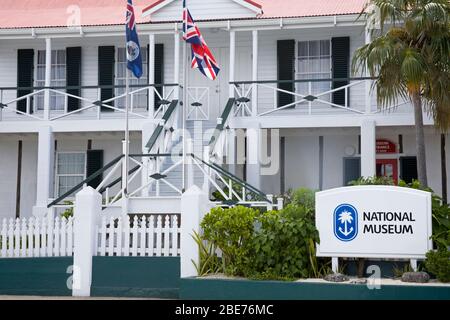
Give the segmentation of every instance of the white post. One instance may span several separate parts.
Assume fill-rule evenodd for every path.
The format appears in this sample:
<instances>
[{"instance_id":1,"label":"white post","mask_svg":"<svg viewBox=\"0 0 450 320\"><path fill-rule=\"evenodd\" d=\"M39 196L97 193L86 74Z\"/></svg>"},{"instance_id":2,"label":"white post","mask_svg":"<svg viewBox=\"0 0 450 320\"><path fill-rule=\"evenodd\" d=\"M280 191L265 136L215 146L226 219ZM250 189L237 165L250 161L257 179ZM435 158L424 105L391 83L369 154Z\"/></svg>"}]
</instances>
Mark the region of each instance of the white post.
<instances>
[{"instance_id":1,"label":"white post","mask_svg":"<svg viewBox=\"0 0 450 320\"><path fill-rule=\"evenodd\" d=\"M332 257L332 269L333 273L338 273L339 271L339 258L337 257Z\"/></svg>"},{"instance_id":2,"label":"white post","mask_svg":"<svg viewBox=\"0 0 450 320\"><path fill-rule=\"evenodd\" d=\"M124 156L122 161L122 197L121 202L122 200L122 214L124 215L128 214L128 206L127 208L128 200L127 202L128 196L127 192L128 184L128 155L129 141L123 139L122 144L122 151Z\"/></svg>"},{"instance_id":3,"label":"white post","mask_svg":"<svg viewBox=\"0 0 450 320\"><path fill-rule=\"evenodd\" d=\"M258 32L257 30L253 30L252 35L253 42L253 46L252 73L252 81L258 81ZM252 115L253 117L257 116L257 104L258 92L257 88L258 88L256 83L253 84L252 93Z\"/></svg>"},{"instance_id":4,"label":"white post","mask_svg":"<svg viewBox=\"0 0 450 320\"><path fill-rule=\"evenodd\" d=\"M92 279L92 258L95 253L95 241L96 219L101 215L102 207L102 198L100 194L91 187L86 187L76 195L74 214L74 259L72 295L82 297L90 296L90 292Z\"/></svg>"},{"instance_id":5,"label":"white post","mask_svg":"<svg viewBox=\"0 0 450 320\"><path fill-rule=\"evenodd\" d=\"M229 80L230 83L229 87L229 96L230 98L234 97L234 84L230 84L235 81L235 66L236 46L236 35L235 31L230 31L230 51Z\"/></svg>"},{"instance_id":6,"label":"white post","mask_svg":"<svg viewBox=\"0 0 450 320\"><path fill-rule=\"evenodd\" d=\"M144 154L148 154L149 150L146 146L146 145L150 139L153 132L155 128L155 124L151 122L147 122L143 124L142 133L142 142L141 140L142 145L141 146L143 155ZM141 177L141 185L146 185L149 181L149 175L153 173L150 172L149 164L150 166L150 161L149 157L142 157L143 168L141 172L142 172ZM141 191L141 196L144 197L148 197L149 195L149 188L147 187Z\"/></svg>"},{"instance_id":7,"label":"white post","mask_svg":"<svg viewBox=\"0 0 450 320\"><path fill-rule=\"evenodd\" d=\"M155 61L155 35L150 33L149 38L149 52L148 57L149 55L148 68L148 74L149 84L153 85L155 81L155 75L154 71ZM148 106L149 104L148 117L151 119L155 118L154 117L155 103L155 98L154 100L155 94L153 90L153 89L157 89L152 87L153 88L149 88L148 93L149 91L148 98Z\"/></svg>"},{"instance_id":8,"label":"white post","mask_svg":"<svg viewBox=\"0 0 450 320\"><path fill-rule=\"evenodd\" d=\"M227 139L228 143L227 144L227 149L226 159L228 166L228 171L233 174L236 174L236 145L235 129L230 129L226 131L228 136Z\"/></svg>"},{"instance_id":9,"label":"white post","mask_svg":"<svg viewBox=\"0 0 450 320\"><path fill-rule=\"evenodd\" d=\"M376 175L376 125L375 121L371 120L365 120L361 125L361 177L372 177Z\"/></svg>"},{"instance_id":10,"label":"white post","mask_svg":"<svg viewBox=\"0 0 450 320\"><path fill-rule=\"evenodd\" d=\"M284 206L284 199L280 197L281 198L277 198L277 210L282 210Z\"/></svg>"},{"instance_id":11,"label":"white post","mask_svg":"<svg viewBox=\"0 0 450 320\"><path fill-rule=\"evenodd\" d=\"M417 272L418 268L418 264L417 259L411 259L410 261L410 265L413 271L416 272Z\"/></svg>"},{"instance_id":12,"label":"white post","mask_svg":"<svg viewBox=\"0 0 450 320\"><path fill-rule=\"evenodd\" d=\"M205 163L203 167L203 168L205 172L203 179L203 190L208 196L210 192L210 179L209 181L210 173L210 169ZM209 163L210 155L210 146L205 146L203 152L203 160L207 163Z\"/></svg>"},{"instance_id":13,"label":"white post","mask_svg":"<svg viewBox=\"0 0 450 320\"><path fill-rule=\"evenodd\" d=\"M54 151L54 136L51 126L44 126L39 128L38 135L38 153L37 176L37 185L36 204L33 208L33 215L36 217L44 217L47 213L47 205L53 190L53 185Z\"/></svg>"},{"instance_id":14,"label":"white post","mask_svg":"<svg viewBox=\"0 0 450 320\"><path fill-rule=\"evenodd\" d=\"M51 73L52 53L52 49L51 38L47 38L45 39L46 43L46 47L45 66L45 85L43 85L47 88L51 86ZM47 89L45 89L44 96L44 118L45 120L49 120L50 116L50 91Z\"/></svg>"},{"instance_id":15,"label":"white post","mask_svg":"<svg viewBox=\"0 0 450 320\"><path fill-rule=\"evenodd\" d=\"M174 61L175 59L174 68L174 83L179 85L180 81L180 35L178 31L177 30L174 34ZM174 95L175 99L179 99L180 97L179 91L180 91L179 87L176 87L175 90ZM183 89L186 90L186 88Z\"/></svg>"},{"instance_id":16,"label":"white post","mask_svg":"<svg viewBox=\"0 0 450 320\"><path fill-rule=\"evenodd\" d=\"M186 154L187 176L187 184L186 189L188 189L194 185L195 186L193 161L191 156L194 152L193 147L193 140L189 138L186 142Z\"/></svg>"},{"instance_id":17,"label":"white post","mask_svg":"<svg viewBox=\"0 0 450 320\"><path fill-rule=\"evenodd\" d=\"M246 131L247 135L247 150L246 165L247 179L248 183L257 188L260 188L261 184L261 165L260 161L261 139L261 131L259 123L253 123L248 125L248 127Z\"/></svg>"},{"instance_id":18,"label":"white post","mask_svg":"<svg viewBox=\"0 0 450 320\"><path fill-rule=\"evenodd\" d=\"M181 217L182 221L181 234L181 278L194 277L198 275L195 267L193 261L198 265L199 261L199 249L197 244L193 238L194 232L200 233L200 223L203 216L210 209L210 205L207 194L198 187L194 185L183 194L181 198Z\"/></svg>"},{"instance_id":19,"label":"white post","mask_svg":"<svg viewBox=\"0 0 450 320\"><path fill-rule=\"evenodd\" d=\"M370 80L365 80L365 111L366 113L370 113L372 111L371 108L371 97L370 95L371 91L371 87L372 81ZM369 27L366 27L365 32L365 44L369 44L371 40L370 30ZM366 72L365 76L370 76L369 72Z\"/></svg>"}]
</instances>

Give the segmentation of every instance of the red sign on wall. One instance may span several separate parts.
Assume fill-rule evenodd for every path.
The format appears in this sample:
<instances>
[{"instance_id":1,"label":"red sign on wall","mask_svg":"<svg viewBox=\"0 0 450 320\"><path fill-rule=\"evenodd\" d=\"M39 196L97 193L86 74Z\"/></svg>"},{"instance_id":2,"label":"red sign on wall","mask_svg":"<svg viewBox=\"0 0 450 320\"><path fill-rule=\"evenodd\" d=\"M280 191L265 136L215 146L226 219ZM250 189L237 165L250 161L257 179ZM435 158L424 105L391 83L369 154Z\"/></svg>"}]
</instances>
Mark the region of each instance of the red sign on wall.
<instances>
[{"instance_id":1,"label":"red sign on wall","mask_svg":"<svg viewBox=\"0 0 450 320\"><path fill-rule=\"evenodd\" d=\"M380 139L376 141L376 152L379 154L385 154L396 153L396 145L392 142L388 140L384 139Z\"/></svg>"}]
</instances>

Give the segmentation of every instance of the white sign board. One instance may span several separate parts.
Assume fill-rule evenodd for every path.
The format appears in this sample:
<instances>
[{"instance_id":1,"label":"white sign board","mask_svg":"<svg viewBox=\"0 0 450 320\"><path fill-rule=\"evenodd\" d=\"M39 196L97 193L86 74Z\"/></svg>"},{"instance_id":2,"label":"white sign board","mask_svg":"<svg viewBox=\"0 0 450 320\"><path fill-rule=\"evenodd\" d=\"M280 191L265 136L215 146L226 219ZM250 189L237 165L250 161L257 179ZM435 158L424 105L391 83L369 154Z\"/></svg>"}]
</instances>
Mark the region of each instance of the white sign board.
<instances>
[{"instance_id":1,"label":"white sign board","mask_svg":"<svg viewBox=\"0 0 450 320\"><path fill-rule=\"evenodd\" d=\"M317 256L330 257L398 258L423 259L428 251L432 249L432 242L430 238L432 232L431 193L413 189L390 186L356 186L333 189L316 193L316 224L320 237L320 244L317 249Z\"/></svg>"}]
</instances>

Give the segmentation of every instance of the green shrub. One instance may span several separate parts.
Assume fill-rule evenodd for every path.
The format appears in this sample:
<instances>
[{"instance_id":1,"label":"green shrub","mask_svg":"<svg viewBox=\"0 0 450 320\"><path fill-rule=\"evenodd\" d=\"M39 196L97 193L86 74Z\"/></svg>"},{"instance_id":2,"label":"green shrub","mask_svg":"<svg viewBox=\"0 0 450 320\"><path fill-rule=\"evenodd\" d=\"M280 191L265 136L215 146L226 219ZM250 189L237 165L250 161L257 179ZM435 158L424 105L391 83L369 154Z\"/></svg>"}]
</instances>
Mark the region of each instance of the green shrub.
<instances>
[{"instance_id":1,"label":"green shrub","mask_svg":"<svg viewBox=\"0 0 450 320\"><path fill-rule=\"evenodd\" d=\"M376 176L372 177L362 177L356 180L352 181L349 182L349 186L369 185L395 185L395 181L391 178L387 177L381 177Z\"/></svg>"},{"instance_id":2,"label":"green shrub","mask_svg":"<svg viewBox=\"0 0 450 320\"><path fill-rule=\"evenodd\" d=\"M447 250L447 248L442 248L436 251L429 251L426 255L425 266L427 270L435 275L439 281L444 282L450 282L450 251Z\"/></svg>"},{"instance_id":3,"label":"green shrub","mask_svg":"<svg viewBox=\"0 0 450 320\"><path fill-rule=\"evenodd\" d=\"M256 277L260 276L273 279L282 278L304 278L308 277L314 273L314 268L311 262L313 257L315 260L315 248L314 244L319 241L319 236L317 231L308 211L306 208L297 206L291 204L281 211L274 211L268 212L260 217L260 227L253 240L252 249L253 262L249 271L251 277Z\"/></svg>"},{"instance_id":4,"label":"green shrub","mask_svg":"<svg viewBox=\"0 0 450 320\"><path fill-rule=\"evenodd\" d=\"M317 192L310 189L305 188L301 188L293 192L292 199L292 204L296 206L297 206L297 212L304 215L308 216L310 218L314 219L315 215L315 193Z\"/></svg>"},{"instance_id":5,"label":"green shrub","mask_svg":"<svg viewBox=\"0 0 450 320\"><path fill-rule=\"evenodd\" d=\"M196 232L192 236L194 240L197 244L199 249L199 261L198 265L195 261L192 261L196 269L198 276L204 276L209 274L213 274L223 272L223 266L221 260L217 255L216 251L217 249L212 243L204 241L201 235Z\"/></svg>"},{"instance_id":6,"label":"green shrub","mask_svg":"<svg viewBox=\"0 0 450 320\"><path fill-rule=\"evenodd\" d=\"M68 219L74 215L74 207L68 207L60 216L63 218ZM67 205L73 206L74 204L74 202L72 201L65 201L64 204Z\"/></svg>"},{"instance_id":7,"label":"green shrub","mask_svg":"<svg viewBox=\"0 0 450 320\"><path fill-rule=\"evenodd\" d=\"M231 275L244 275L249 259L249 254L251 246L251 242L254 232L254 224L256 216L260 214L257 210L240 206L227 209L217 208L213 208L210 213L206 214L201 224L203 231L203 240L207 240L213 245L222 251L222 258L224 273Z\"/></svg>"}]
</instances>

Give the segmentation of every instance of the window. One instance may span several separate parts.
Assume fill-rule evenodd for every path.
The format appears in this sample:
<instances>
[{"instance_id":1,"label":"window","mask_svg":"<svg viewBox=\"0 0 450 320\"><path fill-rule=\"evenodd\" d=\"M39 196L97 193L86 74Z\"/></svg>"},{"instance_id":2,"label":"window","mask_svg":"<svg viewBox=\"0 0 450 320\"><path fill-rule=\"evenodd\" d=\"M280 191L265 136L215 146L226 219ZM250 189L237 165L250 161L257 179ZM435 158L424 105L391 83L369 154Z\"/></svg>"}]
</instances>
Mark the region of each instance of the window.
<instances>
[{"instance_id":1,"label":"window","mask_svg":"<svg viewBox=\"0 0 450 320\"><path fill-rule=\"evenodd\" d=\"M66 86L66 50L52 50L51 59L51 87L62 87ZM39 50L38 53L37 69L36 82L36 87L45 87L45 68L46 50ZM65 96L52 92L50 94L50 110L64 110L65 100ZM37 95L35 99L36 107L39 111L44 109L44 93L40 93L42 94Z\"/></svg>"},{"instance_id":2,"label":"window","mask_svg":"<svg viewBox=\"0 0 450 320\"><path fill-rule=\"evenodd\" d=\"M329 79L332 77L331 70L331 40L320 40L318 41L304 41L298 42L298 59L296 77L298 80L307 79ZM331 82L327 81L322 82L300 83L297 84L297 93L304 95L309 95L310 91L313 95L322 93L331 90ZM322 96L319 98L330 102L330 95Z\"/></svg>"},{"instance_id":3,"label":"window","mask_svg":"<svg viewBox=\"0 0 450 320\"><path fill-rule=\"evenodd\" d=\"M65 152L63 153L58 153L56 161L56 189L59 197L84 180L86 175L86 153Z\"/></svg>"},{"instance_id":4,"label":"window","mask_svg":"<svg viewBox=\"0 0 450 320\"><path fill-rule=\"evenodd\" d=\"M117 58L116 75L116 85L121 86L125 86L126 82L127 61L125 48L118 48ZM147 52L147 48L141 48L141 52L143 68L143 73L142 78L138 79L133 76L129 76L129 84L132 85L144 85L144 86L148 84L148 71ZM133 95L133 108L147 108L148 102L148 90L143 90ZM125 98L121 98L116 100L116 106L119 108L125 108ZM125 87L116 88L116 97L125 93ZM135 91L140 88L130 88L130 91Z\"/></svg>"}]
</instances>

